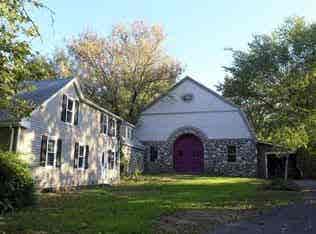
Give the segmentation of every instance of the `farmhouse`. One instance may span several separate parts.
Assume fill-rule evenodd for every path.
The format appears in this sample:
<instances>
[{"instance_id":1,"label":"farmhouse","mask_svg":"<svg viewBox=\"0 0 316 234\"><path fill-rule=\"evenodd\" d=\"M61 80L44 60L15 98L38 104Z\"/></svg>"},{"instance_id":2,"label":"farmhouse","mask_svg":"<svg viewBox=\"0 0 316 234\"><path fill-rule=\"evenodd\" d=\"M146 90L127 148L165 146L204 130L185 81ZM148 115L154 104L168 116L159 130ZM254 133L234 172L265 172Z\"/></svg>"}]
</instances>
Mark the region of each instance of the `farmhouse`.
<instances>
[{"instance_id":1,"label":"farmhouse","mask_svg":"<svg viewBox=\"0 0 316 234\"><path fill-rule=\"evenodd\" d=\"M25 118L18 122L12 122L7 112L3 110L0 115L0 131L2 148L23 153L25 158L29 161L33 175L39 187L43 188L52 187L60 187L112 183L118 182L120 174L119 166L120 162L119 151L121 146L127 158L131 158L131 152L136 161L143 149L141 144L133 137L134 126L118 116L99 106L85 98L76 79L56 79L54 80L32 81L28 82L32 89L21 93L21 97L34 105L34 109L29 117ZM119 131L122 137L122 143L118 139ZM138 163L131 160L131 164Z\"/></svg>"},{"instance_id":2,"label":"farmhouse","mask_svg":"<svg viewBox=\"0 0 316 234\"><path fill-rule=\"evenodd\" d=\"M154 101L143 110L136 126L85 98L77 79L59 79L27 82L35 88L24 92L19 95L34 104L34 109L29 117L24 118L16 122L12 121L6 111L0 112L0 143L2 148L23 153L29 161L35 179L40 187L53 187L111 183L118 182L120 174L120 153L122 148L124 158L127 162L127 173L131 173L137 169L152 172L207 173L212 175L243 176L256 176L257 172L256 139L244 113L236 106L232 104L216 93L189 77L186 77L173 86L169 91Z\"/></svg>"}]
</instances>

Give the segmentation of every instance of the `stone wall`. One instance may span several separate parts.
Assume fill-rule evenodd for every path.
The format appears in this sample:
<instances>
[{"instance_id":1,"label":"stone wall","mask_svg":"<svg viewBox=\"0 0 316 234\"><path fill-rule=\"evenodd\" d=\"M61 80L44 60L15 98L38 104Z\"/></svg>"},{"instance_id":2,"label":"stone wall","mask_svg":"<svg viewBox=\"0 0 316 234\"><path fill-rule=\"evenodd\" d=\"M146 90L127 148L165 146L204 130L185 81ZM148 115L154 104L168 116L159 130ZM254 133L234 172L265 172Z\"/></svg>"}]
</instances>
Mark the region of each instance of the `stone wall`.
<instances>
[{"instance_id":1,"label":"stone wall","mask_svg":"<svg viewBox=\"0 0 316 234\"><path fill-rule=\"evenodd\" d=\"M203 143L204 149L204 172L210 175L231 176L245 176L254 177L257 173L257 168L256 147L255 142L251 139L206 139L202 134L197 134ZM169 172L174 172L173 161L173 143L179 134L175 134L166 141L154 142L142 142L146 146L145 155L145 171L150 173ZM227 162L227 145L236 145L236 162ZM150 146L157 146L158 150L158 159L154 162L150 162ZM188 130L182 132L182 134L186 133L190 133L194 134L196 133L194 129Z\"/></svg>"},{"instance_id":2,"label":"stone wall","mask_svg":"<svg viewBox=\"0 0 316 234\"><path fill-rule=\"evenodd\" d=\"M124 168L124 172L126 175L130 175L136 172L136 171L143 172L144 170L144 151L140 149L132 147L128 145L124 144L122 147L122 150L126 167Z\"/></svg>"}]
</instances>

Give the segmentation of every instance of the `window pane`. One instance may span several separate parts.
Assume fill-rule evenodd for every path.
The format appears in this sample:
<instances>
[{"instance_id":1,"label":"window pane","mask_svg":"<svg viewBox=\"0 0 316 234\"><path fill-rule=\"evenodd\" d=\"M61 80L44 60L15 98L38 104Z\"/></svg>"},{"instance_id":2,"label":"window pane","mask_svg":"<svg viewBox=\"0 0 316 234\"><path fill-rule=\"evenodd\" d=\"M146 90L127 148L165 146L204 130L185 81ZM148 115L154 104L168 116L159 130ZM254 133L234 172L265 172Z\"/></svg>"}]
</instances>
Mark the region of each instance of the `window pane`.
<instances>
[{"instance_id":1,"label":"window pane","mask_svg":"<svg viewBox=\"0 0 316 234\"><path fill-rule=\"evenodd\" d=\"M103 152L101 162L102 166L106 165L105 164L105 156Z\"/></svg>"},{"instance_id":2,"label":"window pane","mask_svg":"<svg viewBox=\"0 0 316 234\"><path fill-rule=\"evenodd\" d=\"M83 168L83 157L79 157L79 166L77 167L82 168Z\"/></svg>"},{"instance_id":3,"label":"window pane","mask_svg":"<svg viewBox=\"0 0 316 234\"><path fill-rule=\"evenodd\" d=\"M234 154L229 154L228 157L228 161L231 162L235 162L236 160L236 155Z\"/></svg>"},{"instance_id":4,"label":"window pane","mask_svg":"<svg viewBox=\"0 0 316 234\"><path fill-rule=\"evenodd\" d=\"M54 165L54 153L48 153L47 156L47 165L52 166Z\"/></svg>"},{"instance_id":5,"label":"window pane","mask_svg":"<svg viewBox=\"0 0 316 234\"><path fill-rule=\"evenodd\" d=\"M107 117L108 119L107 115L104 114L103 116L102 123L102 132L105 133L107 132Z\"/></svg>"},{"instance_id":6,"label":"window pane","mask_svg":"<svg viewBox=\"0 0 316 234\"><path fill-rule=\"evenodd\" d=\"M66 121L70 123L72 122L72 112L71 111L67 111L67 117Z\"/></svg>"},{"instance_id":7,"label":"window pane","mask_svg":"<svg viewBox=\"0 0 316 234\"><path fill-rule=\"evenodd\" d=\"M84 155L84 146L80 146L79 153L79 157L83 157Z\"/></svg>"},{"instance_id":8,"label":"window pane","mask_svg":"<svg viewBox=\"0 0 316 234\"><path fill-rule=\"evenodd\" d=\"M228 153L231 154L235 154L236 152L236 146L232 145L230 146L228 146Z\"/></svg>"},{"instance_id":9,"label":"window pane","mask_svg":"<svg viewBox=\"0 0 316 234\"><path fill-rule=\"evenodd\" d=\"M49 140L48 143L48 152L54 153L55 145L55 141L53 140Z\"/></svg>"},{"instance_id":10,"label":"window pane","mask_svg":"<svg viewBox=\"0 0 316 234\"><path fill-rule=\"evenodd\" d=\"M73 107L73 101L70 99L68 99L68 104L67 109L71 111L72 111Z\"/></svg>"}]
</instances>

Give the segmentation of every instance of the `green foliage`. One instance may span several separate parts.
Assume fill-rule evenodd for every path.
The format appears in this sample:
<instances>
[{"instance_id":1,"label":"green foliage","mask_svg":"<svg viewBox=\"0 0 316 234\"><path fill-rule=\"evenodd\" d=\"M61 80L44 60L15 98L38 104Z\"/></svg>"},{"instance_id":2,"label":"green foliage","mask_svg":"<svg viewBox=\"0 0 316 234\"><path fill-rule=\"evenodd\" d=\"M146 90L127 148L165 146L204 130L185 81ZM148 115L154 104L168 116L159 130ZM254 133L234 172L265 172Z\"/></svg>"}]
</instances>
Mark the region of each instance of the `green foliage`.
<instances>
[{"instance_id":1,"label":"green foliage","mask_svg":"<svg viewBox=\"0 0 316 234\"><path fill-rule=\"evenodd\" d=\"M5 109L9 110L19 118L19 113L15 113L14 111L18 110L18 112L25 112L30 111L26 103L15 98L14 98L19 89L19 85L23 80L27 78L30 73L28 65L28 60L32 54L29 40L33 39L39 36L38 28L30 15L30 10L47 8L42 4L40 0L8 0L6 1L0 1L0 67L0 109ZM15 109L9 108L15 106Z\"/></svg>"},{"instance_id":2,"label":"green foliage","mask_svg":"<svg viewBox=\"0 0 316 234\"><path fill-rule=\"evenodd\" d=\"M233 62L231 66L225 67L225 69L229 74L225 79L223 83L218 86L218 90L222 92L223 95L242 107L246 111L254 126L259 139L282 145L288 148L295 148L307 145L315 135L316 89L316 23L309 24L305 22L303 18L289 18L283 25L269 35L256 35L248 45L247 51L240 51L232 50L233 54Z\"/></svg>"},{"instance_id":3,"label":"green foliage","mask_svg":"<svg viewBox=\"0 0 316 234\"><path fill-rule=\"evenodd\" d=\"M284 205L299 198L299 194L294 192L266 191L257 189L266 181L252 178L222 178L202 176L180 175L166 175L139 177L137 182L130 180L126 181L122 180L120 185L111 187L79 191L71 193L51 194L42 194L38 206L25 209L3 220L5 224L0 226L2 230L9 233L23 232L28 233L44 232L67 233L77 233L79 229L81 233L156 233L153 226L161 216L179 211L194 212L213 212L217 219L221 218L215 215L224 211L230 218L234 209L238 214L245 210L261 209L279 205ZM212 221L207 223L212 226Z\"/></svg>"},{"instance_id":4,"label":"green foliage","mask_svg":"<svg viewBox=\"0 0 316 234\"><path fill-rule=\"evenodd\" d=\"M28 205L34 204L35 200L36 200L34 183L27 164L20 159L20 155L10 152L0 151L0 212L7 212L12 211L17 208L21 208Z\"/></svg>"}]
</instances>

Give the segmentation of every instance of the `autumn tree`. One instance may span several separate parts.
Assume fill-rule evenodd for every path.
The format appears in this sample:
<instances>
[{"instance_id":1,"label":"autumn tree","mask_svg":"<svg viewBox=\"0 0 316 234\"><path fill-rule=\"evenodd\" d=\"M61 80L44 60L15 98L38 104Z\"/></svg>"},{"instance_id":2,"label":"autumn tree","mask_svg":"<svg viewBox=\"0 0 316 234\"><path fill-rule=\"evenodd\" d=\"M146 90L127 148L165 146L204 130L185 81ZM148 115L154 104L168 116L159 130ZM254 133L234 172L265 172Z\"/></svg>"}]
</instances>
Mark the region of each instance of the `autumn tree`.
<instances>
[{"instance_id":1,"label":"autumn tree","mask_svg":"<svg viewBox=\"0 0 316 234\"><path fill-rule=\"evenodd\" d=\"M224 82L218 86L218 90L222 92L224 96L228 98L245 109L253 124L257 133L258 138L262 140L282 145L288 148L295 148L308 145L311 141L315 141L315 132L316 124L315 120L316 108L316 23L306 23L303 18L290 18L280 27L272 33L268 35L256 35L248 45L248 49L244 51L232 50L233 56L233 64L224 68L228 74L225 78Z\"/></svg>"},{"instance_id":2,"label":"autumn tree","mask_svg":"<svg viewBox=\"0 0 316 234\"><path fill-rule=\"evenodd\" d=\"M105 37L93 32L86 32L71 40L68 46L69 54L75 59L77 68L76 73L81 78L85 90L90 98L101 105L106 107L130 121L135 122L142 108L157 96L163 92L175 83L176 79L182 72L182 66L175 59L168 55L163 47L166 36L160 26L156 25L149 26L141 22L135 22L129 25L115 25L110 35Z\"/></svg>"}]
</instances>

